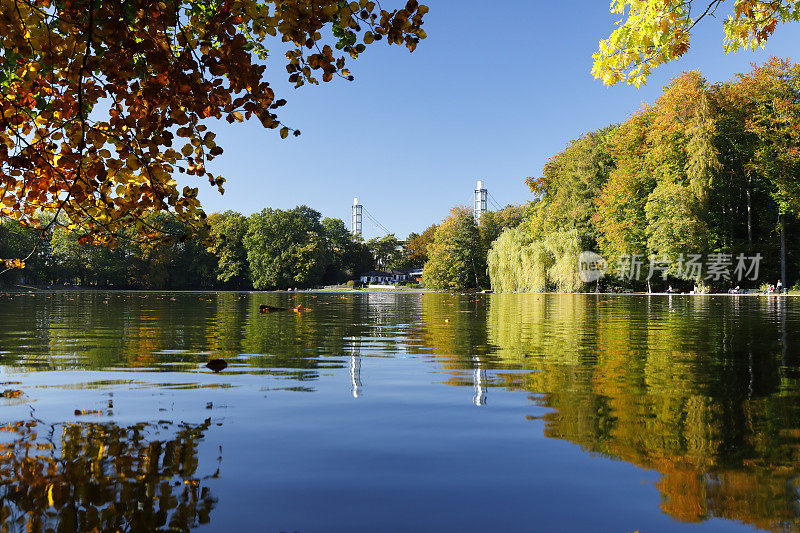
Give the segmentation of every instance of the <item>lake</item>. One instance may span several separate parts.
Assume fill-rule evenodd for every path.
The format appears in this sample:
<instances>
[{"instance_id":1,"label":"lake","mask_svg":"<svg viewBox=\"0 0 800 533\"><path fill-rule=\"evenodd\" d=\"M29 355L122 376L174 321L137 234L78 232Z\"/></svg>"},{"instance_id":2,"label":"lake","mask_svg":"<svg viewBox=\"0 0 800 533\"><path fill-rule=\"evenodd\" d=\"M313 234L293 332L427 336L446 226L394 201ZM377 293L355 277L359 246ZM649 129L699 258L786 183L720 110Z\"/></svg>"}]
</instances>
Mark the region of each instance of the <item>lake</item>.
<instances>
[{"instance_id":1,"label":"lake","mask_svg":"<svg viewBox=\"0 0 800 533\"><path fill-rule=\"evenodd\" d=\"M0 292L0 413L0 515L6 530L47 531L199 529L227 531L661 531L800 530L800 299L773 297L602 295L466 295L358 293ZM301 308L300 312L258 313L259 304ZM203 366L211 358L225 359L228 368L216 374Z\"/></svg>"}]
</instances>

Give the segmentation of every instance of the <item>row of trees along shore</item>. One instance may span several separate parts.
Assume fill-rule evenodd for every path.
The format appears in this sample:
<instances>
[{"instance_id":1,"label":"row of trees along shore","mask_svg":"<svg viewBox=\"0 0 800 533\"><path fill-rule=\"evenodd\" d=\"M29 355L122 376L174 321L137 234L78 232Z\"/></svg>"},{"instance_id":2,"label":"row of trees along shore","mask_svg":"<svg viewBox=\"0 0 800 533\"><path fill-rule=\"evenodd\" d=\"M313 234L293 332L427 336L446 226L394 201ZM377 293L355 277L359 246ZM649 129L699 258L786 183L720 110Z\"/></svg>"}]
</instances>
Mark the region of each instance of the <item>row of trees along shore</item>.
<instances>
[{"instance_id":1,"label":"row of trees along shore","mask_svg":"<svg viewBox=\"0 0 800 533\"><path fill-rule=\"evenodd\" d=\"M527 179L529 187L541 200L533 204L524 222L517 228L505 230L488 252L488 268L491 287L500 292L556 290L575 291L583 288L576 267L580 250L595 250L610 262L612 275L600 282L622 284L614 275L615 260L624 254L639 254L643 257L668 257L670 279L655 278L652 283L693 285L706 279L689 279L677 270L679 254L761 254L759 280L748 282L755 287L766 279L792 281L800 249L800 64L775 58L727 82L711 84L698 72L687 72L673 79L665 88L661 97L623 122L580 136L548 161L540 177ZM719 279L716 290L740 283L734 280ZM644 278L627 282L631 288L644 288Z\"/></svg>"},{"instance_id":2,"label":"row of trees along shore","mask_svg":"<svg viewBox=\"0 0 800 533\"><path fill-rule=\"evenodd\" d=\"M76 233L54 224L45 234L6 217L0 223L0 256L25 257L33 250L23 269L9 271L0 276L0 284L70 285L103 288L163 289L233 289L237 290L303 288L342 283L373 269L421 268L428 265L439 275L430 278L431 287L444 290L486 286L486 251L504 228L518 225L523 219L524 209L515 205L486 215L477 226L470 211L458 207L442 225L433 224L420 234L411 233L402 244L393 234L364 241L351 235L342 219L322 218L320 213L304 205L288 210L265 209L248 217L235 211L210 214L211 246L198 239L186 239L191 228L166 212L153 215L147 221L160 234L174 236L157 242L143 241L133 233L119 233L116 248L83 243ZM442 248L454 238L460 247ZM428 249L437 250L431 261L428 257ZM439 247L431 247L437 238ZM451 252L459 256L454 261Z\"/></svg>"},{"instance_id":3,"label":"row of trees along shore","mask_svg":"<svg viewBox=\"0 0 800 533\"><path fill-rule=\"evenodd\" d=\"M33 250L23 269L9 271L0 276L0 284L72 285L103 288L168 289L269 289L304 288L344 282L374 268L402 268L421 267L427 259L424 251L436 228L435 224L421 235L411 234L402 247L394 234L365 241L351 235L341 219L322 218L320 213L303 205L289 210L265 209L248 217L233 211L209 215L212 247L198 239L186 239L191 230L184 222L166 212L153 215L146 221L161 234L174 236L157 242L137 240L134 232L118 234L116 248L82 243L76 233L55 225L44 234L9 218L0 220L0 257L25 257Z\"/></svg>"},{"instance_id":4,"label":"row of trees along shore","mask_svg":"<svg viewBox=\"0 0 800 533\"><path fill-rule=\"evenodd\" d=\"M22 276L33 282L141 288L193 288L270 289L340 283L373 269L424 267L424 284L431 289L456 291L491 288L498 292L577 291L585 288L578 275L578 256L582 250L595 250L608 260L612 269L599 285L644 289L645 278L625 280L615 275L616 258L625 255L666 258L671 265L666 279L652 278L655 288L708 282L678 270L680 255L721 253L733 256L762 254L758 281L781 278L788 286L800 251L800 64L774 58L729 81L711 84L698 72L687 72L670 81L657 101L644 107L627 120L580 136L547 162L540 177L526 179L537 200L485 215L476 223L470 209L456 206L445 220L407 238L402 247L394 234L364 242L351 236L341 219L325 218L305 205L290 210L266 209L249 217L230 211L209 216L213 246L207 250L202 242L177 238L162 246L136 244L121 237L117 249L81 244L74 233L58 228L41 239ZM36 245L39 234L7 219L0 227L0 257L22 257ZM161 213L148 222L171 236L189 233L177 218ZM718 290L735 282L720 278Z\"/></svg>"},{"instance_id":5,"label":"row of trees along shore","mask_svg":"<svg viewBox=\"0 0 800 533\"><path fill-rule=\"evenodd\" d=\"M491 287L496 292L576 291L601 289L690 288L697 284L721 291L735 285L757 287L766 280L791 281L800 250L800 65L774 58L727 82L711 84L698 72L687 72L670 81L655 104L647 105L621 124L613 124L576 138L546 163L541 176L525 180L537 199L527 205L521 222L508 224L489 241L482 237L467 208L456 208L439 228L428 251L430 259L425 268L426 286L444 291ZM758 280L708 279L706 271L680 271L680 256L726 254L734 261L742 253L749 259L760 253ZM579 278L578 261L581 250L595 250L609 262L610 274L589 288ZM639 277L621 277L618 258L636 255L644 264ZM668 266L666 280L659 273L648 282L649 258L657 258Z\"/></svg>"},{"instance_id":6,"label":"row of trees along shore","mask_svg":"<svg viewBox=\"0 0 800 533\"><path fill-rule=\"evenodd\" d=\"M282 123L276 111L287 103L269 85L263 60L277 41L285 48L287 80L296 87L352 77L346 57L354 59L379 40L414 50L427 35L422 26L429 7L412 0L393 8L365 0L351 3L321 0L310 6L284 5L273 14L269 3L239 2L215 11L202 2L153 3L148 10L130 10L127 3L72 1L53 12L48 1L18 4L3 16L0 35L11 70L1 77L0 186L0 283L22 276L55 281L72 277L84 283L174 287L232 285L277 288L284 284L303 286L357 271L358 260L344 265L339 260L358 246L336 249L318 221L307 225L302 242L279 252L296 270L286 275L267 254L279 248L231 252L229 242L216 243L213 253L178 236L211 231L211 225L197 198L197 187L178 188L178 175L202 177L223 193L225 178L211 173L206 165L224 152L206 123L224 118L229 123L255 119L284 138L301 132ZM578 288L570 255L591 243L607 255L683 250L759 250L775 255L774 239L781 240L781 262L792 261L797 246L785 238L796 233L797 69L787 61L775 60L734 81L710 86L696 72L675 79L660 100L624 123L582 137L551 160L542 177L528 182L542 199L519 229L510 226L492 248L457 209L434 235L432 251L418 248L414 261L430 258L429 287L456 290L493 285L498 291ZM619 0L610 11L623 15L612 34L600 43L591 74L610 86L623 81L640 87L655 68L687 53L692 30L701 19L714 17L721 0L713 0L705 9L684 0L650 1ZM782 1L740 0L725 21L726 51L762 46L781 23L800 20L800 3ZM44 214L59 221L37 235L2 216L36 227ZM383 242L381 266L389 266L399 255L390 235ZM245 234L276 230L250 217ZM80 242L116 246L112 249L76 248ZM2 275L24 265L30 265L24 274ZM138 242L168 243L162 250ZM75 272L63 272L71 260Z\"/></svg>"}]
</instances>

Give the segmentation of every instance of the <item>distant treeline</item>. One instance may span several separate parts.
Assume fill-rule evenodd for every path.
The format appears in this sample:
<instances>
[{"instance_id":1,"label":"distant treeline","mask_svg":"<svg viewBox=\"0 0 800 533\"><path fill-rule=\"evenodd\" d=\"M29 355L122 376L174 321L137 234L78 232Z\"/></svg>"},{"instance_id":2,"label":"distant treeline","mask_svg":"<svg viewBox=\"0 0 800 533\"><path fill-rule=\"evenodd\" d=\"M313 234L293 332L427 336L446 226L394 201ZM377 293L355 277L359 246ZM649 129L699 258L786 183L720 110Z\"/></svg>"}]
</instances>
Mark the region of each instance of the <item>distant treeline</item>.
<instances>
[{"instance_id":1,"label":"distant treeline","mask_svg":"<svg viewBox=\"0 0 800 533\"><path fill-rule=\"evenodd\" d=\"M11 219L0 220L0 258L27 258L23 269L12 270L0 275L0 285L26 284L131 289L213 289L232 290L304 288L355 281L366 271L426 267L431 273L425 277L431 287L441 289L488 287L485 258L492 241L506 228L518 225L523 218L525 208L513 206L485 215L478 225L467 208L458 208L440 225L433 224L420 234L412 233L402 243L392 234L366 241L352 235L340 219L321 217L320 213L304 205L289 210L265 209L248 217L233 211L209 215L211 233L209 242L187 237L193 231L167 212L155 214L146 222L160 234L174 237L141 242L128 235L120 235L115 248L81 243L79 234L55 224L47 232L23 226ZM429 261L429 249L435 254Z\"/></svg>"},{"instance_id":2,"label":"distant treeline","mask_svg":"<svg viewBox=\"0 0 800 533\"><path fill-rule=\"evenodd\" d=\"M547 162L541 176L526 180L537 200L525 206L511 206L475 220L470 209L457 206L442 223L408 236L402 246L394 234L364 242L351 236L343 221L325 217L304 205L290 210L266 209L249 217L230 211L210 216L212 247L197 239L181 238L193 232L168 214L154 215L149 223L176 238L159 246L122 239L116 249L80 245L76 233L57 228L39 240L40 233L6 219L0 226L0 258L23 258L36 247L25 268L0 275L0 283L73 284L102 287L172 289L199 288L238 289L277 289L342 283L372 269L423 268L427 288L457 291L492 287L497 292L575 291L587 288L579 276L578 259L582 250L594 250L609 262L609 275L590 288L692 288L756 287L780 279L786 288L796 281L800 244L800 65L776 58L728 82L712 84L695 71L674 78L660 98L625 121L581 136ZM734 278L738 257L751 257L760 256L758 279ZM727 274L709 277L709 257L728 263ZM684 259L693 256L706 258L702 270L684 268ZM643 264L637 272L623 272L625 258L637 257ZM656 259L660 266L654 277L649 264Z\"/></svg>"},{"instance_id":3,"label":"distant treeline","mask_svg":"<svg viewBox=\"0 0 800 533\"><path fill-rule=\"evenodd\" d=\"M735 268L737 255L763 255L758 280L743 280L742 286L754 286L783 277L784 287L796 279L796 265L800 252L800 76L800 65L774 58L729 82L710 84L697 72L687 72L671 81L660 98L623 122L581 136L549 160L539 178L528 178L528 186L542 200L535 203L520 227L506 230L489 251L488 264L492 287L497 291L578 290L583 286L576 267L580 250L595 250L610 262L612 275L599 283L645 288L650 257L666 259L670 266L666 282L659 272L651 281L658 289L674 283L715 285L719 289L739 284L737 280L709 279L705 272L680 270L681 256L719 254ZM620 258L639 253L645 264L638 279L618 279Z\"/></svg>"},{"instance_id":4,"label":"distant treeline","mask_svg":"<svg viewBox=\"0 0 800 533\"><path fill-rule=\"evenodd\" d=\"M300 288L345 282L375 268L421 267L427 259L424 253L426 246L420 243L421 236L411 234L402 248L394 234L365 242L352 236L341 219L322 218L319 212L304 206L288 210L266 209L248 217L233 211L211 214L211 244L196 238L185 238L193 233L172 215L163 212L152 216L147 222L161 234L175 236L166 240L140 242L121 234L116 248L81 243L77 233L55 225L46 232L26 227L11 219L3 219L0 224L0 257L23 258L34 252L26 261L23 269L9 271L0 276L0 284L74 285L86 287L150 289L269 289Z\"/></svg>"}]
</instances>

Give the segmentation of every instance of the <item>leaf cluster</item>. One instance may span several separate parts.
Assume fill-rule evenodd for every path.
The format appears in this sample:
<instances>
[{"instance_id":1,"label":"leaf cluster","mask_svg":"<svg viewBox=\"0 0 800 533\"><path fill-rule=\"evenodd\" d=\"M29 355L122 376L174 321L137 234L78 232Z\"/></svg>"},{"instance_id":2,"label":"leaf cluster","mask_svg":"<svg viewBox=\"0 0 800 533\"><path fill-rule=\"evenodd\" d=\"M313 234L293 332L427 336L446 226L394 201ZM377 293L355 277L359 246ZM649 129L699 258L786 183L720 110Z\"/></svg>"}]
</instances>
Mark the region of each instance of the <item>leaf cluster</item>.
<instances>
[{"instance_id":1,"label":"leaf cluster","mask_svg":"<svg viewBox=\"0 0 800 533\"><path fill-rule=\"evenodd\" d=\"M608 38L600 41L598 51L593 56L592 74L608 86L623 81L638 87L644 84L654 69L685 54L690 48L692 30L702 20L709 17L716 18L726 0L707 0L697 5L693 0L612 0L611 12L621 15L616 28ZM734 52L742 48L756 49L764 46L779 24L800 20L800 4L791 0L735 0L723 23L725 37L724 48L726 53Z\"/></svg>"},{"instance_id":2,"label":"leaf cluster","mask_svg":"<svg viewBox=\"0 0 800 533\"><path fill-rule=\"evenodd\" d=\"M345 65L345 55L355 59L371 42L384 39L390 44L402 44L412 51L425 36L422 26L427 7L411 0L403 8L389 11L372 1L348 2L337 0L134 0L123 2L104 0L0 0L0 214L37 228L42 214L50 214L49 222L79 234L84 241L117 246L122 229L131 230L140 241L169 241L173 237L148 224L148 214L169 211L186 224L190 233L207 236L210 224L197 198L198 186L179 186L178 179L202 178L222 194L226 179L211 172L209 164L223 152L208 124L214 119L233 123L256 118L265 128L278 130L282 138L301 133L281 123L276 111L287 102L277 96L267 80L264 60L273 44L285 43L287 78L297 86L317 82L317 72L327 82L336 75L352 78Z\"/></svg>"}]
</instances>

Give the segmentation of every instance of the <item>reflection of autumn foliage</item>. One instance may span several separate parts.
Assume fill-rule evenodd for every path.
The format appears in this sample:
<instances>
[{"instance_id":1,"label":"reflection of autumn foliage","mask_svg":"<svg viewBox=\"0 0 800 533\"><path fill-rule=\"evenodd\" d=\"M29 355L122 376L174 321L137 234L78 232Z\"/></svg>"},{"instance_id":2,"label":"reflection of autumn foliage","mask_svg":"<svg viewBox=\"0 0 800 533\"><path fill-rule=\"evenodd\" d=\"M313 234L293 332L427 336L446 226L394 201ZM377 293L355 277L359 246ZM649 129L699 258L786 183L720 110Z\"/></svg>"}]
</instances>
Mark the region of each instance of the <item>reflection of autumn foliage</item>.
<instances>
[{"instance_id":1,"label":"reflection of autumn foliage","mask_svg":"<svg viewBox=\"0 0 800 533\"><path fill-rule=\"evenodd\" d=\"M526 374L499 372L489 380L496 386L533 392L532 400L551 411L544 415L545 436L574 442L586 450L660 472L661 510L682 521L697 522L716 517L735 520L767 530L800 530L800 514L797 504L800 464L800 405L797 401L798 380L785 373L779 349L768 340L781 338L773 321L752 319L743 325L734 307L722 308L706 319L702 300L668 300L633 298L611 300L606 296L579 297L502 295L492 298L487 319L488 343L497 347L495 367L524 368ZM764 339L757 347L747 341L753 338Z\"/></svg>"},{"instance_id":2,"label":"reflection of autumn foliage","mask_svg":"<svg viewBox=\"0 0 800 533\"><path fill-rule=\"evenodd\" d=\"M155 531L164 528L184 530L209 522L211 511L216 501L196 476L198 464L197 447L211 421L195 426L183 424L167 441L154 438L172 429L168 423L150 424L144 423L122 428L114 423L86 423L47 425L35 420L5 424L1 429L10 438L2 446L3 453L0 457L0 531Z\"/></svg>"},{"instance_id":3,"label":"reflection of autumn foliage","mask_svg":"<svg viewBox=\"0 0 800 533\"><path fill-rule=\"evenodd\" d=\"M684 469L672 467L657 484L662 494L662 510L684 521L698 522L714 516L739 520L760 528L779 531L796 529L799 525L796 507L796 492L793 496L792 484L788 479L788 471L776 476L766 472L729 470L720 472L708 473L689 468Z\"/></svg>"},{"instance_id":4,"label":"reflection of autumn foliage","mask_svg":"<svg viewBox=\"0 0 800 533\"><path fill-rule=\"evenodd\" d=\"M432 352L437 355L452 355L466 361L470 361L473 355L485 356L488 351L485 324L486 308L482 295L471 295L463 297L444 298L440 295L426 294L422 296L422 309L421 328L419 333L424 349L420 352L428 353ZM464 368L461 364L454 360L453 368ZM412 350L420 351L418 347L412 347Z\"/></svg>"}]
</instances>

